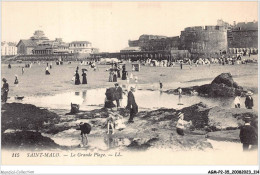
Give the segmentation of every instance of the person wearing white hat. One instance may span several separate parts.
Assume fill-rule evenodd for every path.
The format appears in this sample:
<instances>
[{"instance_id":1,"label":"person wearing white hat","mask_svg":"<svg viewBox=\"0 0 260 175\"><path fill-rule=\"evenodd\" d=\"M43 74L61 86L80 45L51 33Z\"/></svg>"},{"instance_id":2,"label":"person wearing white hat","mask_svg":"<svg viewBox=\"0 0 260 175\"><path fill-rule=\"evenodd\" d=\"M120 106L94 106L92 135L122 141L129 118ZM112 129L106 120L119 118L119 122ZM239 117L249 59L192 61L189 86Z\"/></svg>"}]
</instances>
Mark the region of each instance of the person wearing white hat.
<instances>
[{"instance_id":1,"label":"person wearing white hat","mask_svg":"<svg viewBox=\"0 0 260 175\"><path fill-rule=\"evenodd\" d=\"M251 95L252 95L254 94L250 91L248 91L246 95L245 104L245 105L247 109L252 109L253 105L254 107L253 99Z\"/></svg>"},{"instance_id":2,"label":"person wearing white hat","mask_svg":"<svg viewBox=\"0 0 260 175\"><path fill-rule=\"evenodd\" d=\"M177 133L182 136L184 136L184 131L185 125L189 124L193 124L192 123L191 121L188 122L184 120L184 114L180 112L178 114L178 118L179 118L177 122L176 129Z\"/></svg>"}]
</instances>

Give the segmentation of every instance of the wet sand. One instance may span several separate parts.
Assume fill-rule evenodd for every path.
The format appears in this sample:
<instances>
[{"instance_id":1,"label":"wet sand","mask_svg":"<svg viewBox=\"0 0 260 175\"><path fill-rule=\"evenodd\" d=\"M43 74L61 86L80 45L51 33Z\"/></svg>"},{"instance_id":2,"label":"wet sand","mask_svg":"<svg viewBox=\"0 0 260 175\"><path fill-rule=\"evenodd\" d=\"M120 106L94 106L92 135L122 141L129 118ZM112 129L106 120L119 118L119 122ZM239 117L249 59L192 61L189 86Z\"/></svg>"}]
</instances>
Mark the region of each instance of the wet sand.
<instances>
[{"instance_id":1,"label":"wet sand","mask_svg":"<svg viewBox=\"0 0 260 175\"><path fill-rule=\"evenodd\" d=\"M31 68L25 69L25 74L21 75L21 64L12 65L12 69L7 69L7 65L2 64L2 77L6 77L10 85L10 97L9 102L18 102L33 104L39 107L47 108L60 116L59 121L46 130L41 130L42 136L53 140L52 149L65 149L74 150L83 149L78 147L80 143L79 131L75 130L75 125L81 121L91 123L94 127L89 139L89 146L85 150L97 150L105 151L113 149L125 150L153 150L170 149L173 151L196 151L201 150L205 151L210 150L210 152L216 150L225 151L226 146L230 144L228 138L221 141L211 141L207 139L204 131L197 130L192 132L188 132L185 138L178 136L175 130L176 120L167 120L154 123L158 119L154 118L145 121L141 116L150 111L152 112L161 107L168 108L164 110L178 110L202 101L210 107L219 106L224 109L232 107L232 99L209 99L196 96L186 96L182 99L185 105L178 106L177 96L170 94L163 94L158 91L159 87L159 79L165 84L163 90L178 88L179 86L184 87L209 83L218 75L223 72L229 72L234 76L234 80L240 85L253 91L257 98L257 64L239 65L227 65L223 66L217 65L193 67L190 71L189 66L184 66L183 70L176 66L172 68L152 67L141 67L141 72L133 72L138 78L136 97L137 102L140 106L140 112L139 116L135 118L135 123L127 126L127 128L112 135L106 135L105 118L99 117L91 119L95 114L90 110L100 109L103 107L105 87L110 87L115 85L111 82L107 82L108 78L108 72L104 71L109 67L100 64L98 72L89 69L88 74L88 85L83 85L75 86L71 79L76 67L79 64L66 65L66 62L64 66L58 66L54 65L50 76L46 76L44 72L46 64L35 65ZM70 102L80 103L82 112L78 115L64 115L70 110ZM232 144L236 149L241 151L241 145L238 141L236 132L232 132L231 137L235 137L235 144ZM15 74L17 74L20 82L18 86L14 86L12 80ZM18 101L14 99L14 95L25 96L24 101ZM127 121L129 114L124 114L124 120ZM118 80L122 84L126 84L126 81ZM259 105L256 99L255 108ZM135 84L132 79L129 84ZM19 132L19 128L12 128L18 130L14 132ZM35 128L28 128L36 132ZM80 69L86 67L80 65ZM212 135L210 139L215 139Z\"/></svg>"}]
</instances>

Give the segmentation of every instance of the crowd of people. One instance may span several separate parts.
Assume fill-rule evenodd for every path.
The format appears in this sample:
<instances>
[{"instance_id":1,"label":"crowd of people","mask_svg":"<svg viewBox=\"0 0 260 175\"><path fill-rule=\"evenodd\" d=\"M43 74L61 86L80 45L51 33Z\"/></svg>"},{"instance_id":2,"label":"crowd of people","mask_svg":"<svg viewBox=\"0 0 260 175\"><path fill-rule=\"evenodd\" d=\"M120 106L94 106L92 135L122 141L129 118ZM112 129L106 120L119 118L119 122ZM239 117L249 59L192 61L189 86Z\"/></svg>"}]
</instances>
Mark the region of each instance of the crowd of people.
<instances>
[{"instance_id":1,"label":"crowd of people","mask_svg":"<svg viewBox=\"0 0 260 175\"><path fill-rule=\"evenodd\" d=\"M119 115L117 109L124 108L122 101L125 92L127 98L127 104L125 108L129 111L129 115L128 124L134 123L134 118L138 112L138 106L135 99L135 87L130 87L130 90L124 91L118 82L119 79L124 80L129 84L129 79L134 79L136 84L139 78L131 73L129 74L126 70L125 64L121 66L117 63L113 63L110 69L108 69L109 73L109 82L115 82L115 87L111 88L107 88L105 95L105 103L104 107L109 109L106 123L107 127L107 134L114 134L118 130L123 130L126 126L124 122L123 116ZM249 119L245 119L245 126L241 127L240 138L243 144L243 148L246 152L251 144L255 144L255 138L257 135L254 128L254 133L253 131ZM180 68L182 69L183 64L203 64L218 63L223 65L226 64L234 64L234 61L237 61L242 58L233 59L235 58L222 58L220 59L213 59L209 60L205 59L198 59L196 62L189 60L187 62L181 61L180 64ZM192 125L192 121L186 121L183 113L178 113L178 120L176 124L176 131L179 136L184 136L185 130ZM87 134L89 134L91 130L91 125L84 123L80 123L78 128L81 132L82 142L83 146L88 144ZM82 69L82 82L80 79L79 70L79 66L77 66L73 79L76 85L83 84L87 84L87 69ZM4 77L3 79L2 94L2 102L6 103L8 98L9 85ZM245 107L248 109L253 109L254 104L251 92L247 92L245 100ZM241 96L236 96L234 102L235 108L241 108ZM49 69L52 69L52 63L47 63L45 70L45 75L50 75ZM170 62L165 61L161 61L158 65L166 66L174 64ZM182 89L178 87L179 101L178 105L181 105ZM156 63L151 60L147 60L147 63L151 65L156 65ZM16 74L15 76L14 85L19 83L18 77ZM90 65L96 72L96 67L95 63L91 63ZM163 84L160 80L159 83L160 91L163 87ZM13 67L9 63L8 68L10 69ZM22 67L22 74L24 74L24 67ZM30 67L31 67L31 63L25 66ZM112 102L115 101L116 105Z\"/></svg>"},{"instance_id":2,"label":"crowd of people","mask_svg":"<svg viewBox=\"0 0 260 175\"><path fill-rule=\"evenodd\" d=\"M186 58L180 59L176 59L173 61L168 60L163 58L159 60L153 60L149 58L147 60L139 61L142 65L146 66L165 67L173 67L179 64L181 69L183 68L183 65L189 65L190 69L192 66L193 65L197 67L199 65L209 65L213 64L226 65L245 64L249 63L250 62L257 61L257 59L251 59L249 54L249 57L242 54L238 54L231 56L223 55L220 57L214 58L216 57L201 58L199 57L195 59Z\"/></svg>"}]
</instances>

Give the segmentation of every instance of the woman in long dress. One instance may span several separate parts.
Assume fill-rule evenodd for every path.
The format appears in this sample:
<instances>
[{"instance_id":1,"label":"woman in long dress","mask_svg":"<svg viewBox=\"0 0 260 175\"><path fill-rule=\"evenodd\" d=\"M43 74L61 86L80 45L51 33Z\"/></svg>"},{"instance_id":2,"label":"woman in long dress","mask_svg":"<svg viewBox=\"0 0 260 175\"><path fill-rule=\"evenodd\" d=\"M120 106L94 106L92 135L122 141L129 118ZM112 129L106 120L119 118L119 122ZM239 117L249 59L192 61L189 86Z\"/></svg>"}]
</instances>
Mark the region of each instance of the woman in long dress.
<instances>
[{"instance_id":1,"label":"woman in long dress","mask_svg":"<svg viewBox=\"0 0 260 175\"><path fill-rule=\"evenodd\" d=\"M78 72L79 71L76 71L75 78L75 85L79 85L80 83L80 78Z\"/></svg>"},{"instance_id":2,"label":"woman in long dress","mask_svg":"<svg viewBox=\"0 0 260 175\"><path fill-rule=\"evenodd\" d=\"M113 82L113 72L112 69L109 73L109 82Z\"/></svg>"},{"instance_id":3,"label":"woman in long dress","mask_svg":"<svg viewBox=\"0 0 260 175\"><path fill-rule=\"evenodd\" d=\"M86 78L87 75L83 69L82 78L83 76L82 84L87 84L87 76Z\"/></svg>"},{"instance_id":4,"label":"woman in long dress","mask_svg":"<svg viewBox=\"0 0 260 175\"><path fill-rule=\"evenodd\" d=\"M117 82L117 71L115 69L113 76L113 82Z\"/></svg>"}]
</instances>

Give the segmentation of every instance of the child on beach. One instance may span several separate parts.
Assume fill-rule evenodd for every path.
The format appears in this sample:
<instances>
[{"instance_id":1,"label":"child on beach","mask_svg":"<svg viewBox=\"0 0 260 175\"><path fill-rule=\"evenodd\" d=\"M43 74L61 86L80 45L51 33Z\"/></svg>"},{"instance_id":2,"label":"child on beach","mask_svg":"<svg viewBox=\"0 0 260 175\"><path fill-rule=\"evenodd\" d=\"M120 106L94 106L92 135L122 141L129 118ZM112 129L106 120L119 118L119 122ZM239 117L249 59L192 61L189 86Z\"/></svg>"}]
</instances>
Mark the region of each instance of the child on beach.
<instances>
[{"instance_id":1,"label":"child on beach","mask_svg":"<svg viewBox=\"0 0 260 175\"><path fill-rule=\"evenodd\" d=\"M124 129L126 126L124 123L123 118L121 115L116 114L115 127L115 129L119 130L119 131Z\"/></svg>"},{"instance_id":2,"label":"child on beach","mask_svg":"<svg viewBox=\"0 0 260 175\"><path fill-rule=\"evenodd\" d=\"M110 130L112 130L112 134L114 134L115 123L114 120L115 120L113 115L111 114L109 114L109 117L107 119L107 134L110 134Z\"/></svg>"},{"instance_id":3,"label":"child on beach","mask_svg":"<svg viewBox=\"0 0 260 175\"><path fill-rule=\"evenodd\" d=\"M91 130L91 125L87 123L80 122L80 124L76 126L80 126L76 129L81 131L81 135L80 133L82 140L82 145L79 146L83 147L81 146L86 146L88 143L88 139L87 134L89 134Z\"/></svg>"}]
</instances>

